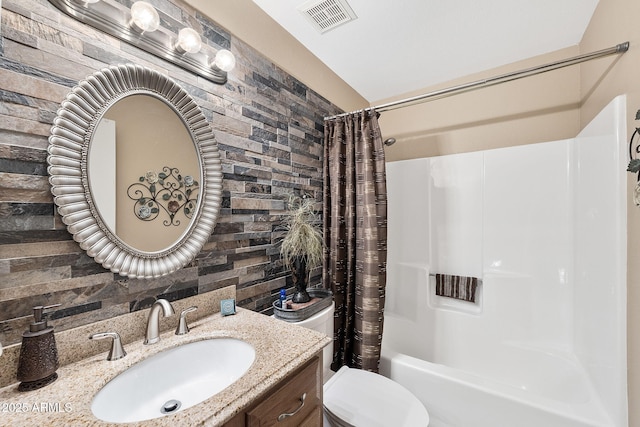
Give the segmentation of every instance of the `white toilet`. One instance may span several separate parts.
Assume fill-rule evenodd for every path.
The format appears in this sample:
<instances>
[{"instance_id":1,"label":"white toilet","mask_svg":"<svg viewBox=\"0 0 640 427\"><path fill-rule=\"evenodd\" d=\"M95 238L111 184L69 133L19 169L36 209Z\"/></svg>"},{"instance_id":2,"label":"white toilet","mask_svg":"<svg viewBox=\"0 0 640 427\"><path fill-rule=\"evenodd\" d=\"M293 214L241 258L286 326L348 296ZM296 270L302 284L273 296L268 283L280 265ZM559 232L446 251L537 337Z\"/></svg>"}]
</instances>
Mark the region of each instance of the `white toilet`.
<instances>
[{"instance_id":1,"label":"white toilet","mask_svg":"<svg viewBox=\"0 0 640 427\"><path fill-rule=\"evenodd\" d=\"M427 410L415 396L399 384L381 375L357 369L352 369L344 366L335 373L330 369L333 355L333 345L329 344L323 351L323 377L324 381L323 396L325 410L324 427L340 427L344 426L365 427L426 427L429 423L429 416ZM332 305L307 319L299 322L289 322L294 324L312 329L333 337L333 325L334 303Z\"/></svg>"}]
</instances>

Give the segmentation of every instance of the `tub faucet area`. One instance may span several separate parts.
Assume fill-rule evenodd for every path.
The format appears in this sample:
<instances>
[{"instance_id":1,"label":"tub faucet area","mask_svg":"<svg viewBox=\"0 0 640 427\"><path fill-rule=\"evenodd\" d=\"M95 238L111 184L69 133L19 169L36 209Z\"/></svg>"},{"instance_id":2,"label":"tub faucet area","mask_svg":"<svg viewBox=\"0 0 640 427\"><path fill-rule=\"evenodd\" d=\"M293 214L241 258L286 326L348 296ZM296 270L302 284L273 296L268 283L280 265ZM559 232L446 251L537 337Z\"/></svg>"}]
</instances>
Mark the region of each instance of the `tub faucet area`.
<instances>
[{"instance_id":1,"label":"tub faucet area","mask_svg":"<svg viewBox=\"0 0 640 427\"><path fill-rule=\"evenodd\" d=\"M174 314L174 310L171 304L166 299L158 299L152 306L148 318L145 338L144 343L146 345L153 344L159 341L159 331L160 311L162 310L163 315L166 317Z\"/></svg>"}]
</instances>

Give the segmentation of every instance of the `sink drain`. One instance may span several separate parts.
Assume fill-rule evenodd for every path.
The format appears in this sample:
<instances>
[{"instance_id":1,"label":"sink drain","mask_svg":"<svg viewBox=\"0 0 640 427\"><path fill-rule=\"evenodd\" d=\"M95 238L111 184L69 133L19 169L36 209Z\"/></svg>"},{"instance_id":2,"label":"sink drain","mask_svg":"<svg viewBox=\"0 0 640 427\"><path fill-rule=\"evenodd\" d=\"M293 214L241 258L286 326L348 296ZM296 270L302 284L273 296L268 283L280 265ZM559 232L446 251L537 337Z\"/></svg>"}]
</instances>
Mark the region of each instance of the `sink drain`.
<instances>
[{"instance_id":1,"label":"sink drain","mask_svg":"<svg viewBox=\"0 0 640 427\"><path fill-rule=\"evenodd\" d=\"M181 402L177 400L170 400L165 403L162 406L160 411L164 414L169 414L174 412L178 410L181 406Z\"/></svg>"}]
</instances>

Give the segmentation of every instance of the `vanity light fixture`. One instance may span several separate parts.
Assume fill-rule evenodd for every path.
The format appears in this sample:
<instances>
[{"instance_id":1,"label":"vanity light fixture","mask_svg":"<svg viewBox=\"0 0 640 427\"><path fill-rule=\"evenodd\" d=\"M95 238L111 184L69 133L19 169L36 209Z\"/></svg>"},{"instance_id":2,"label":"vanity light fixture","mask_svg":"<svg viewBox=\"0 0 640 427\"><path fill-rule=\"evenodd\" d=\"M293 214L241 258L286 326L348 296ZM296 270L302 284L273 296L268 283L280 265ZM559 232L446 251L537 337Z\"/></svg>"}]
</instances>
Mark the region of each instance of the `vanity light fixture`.
<instances>
[{"instance_id":1,"label":"vanity light fixture","mask_svg":"<svg viewBox=\"0 0 640 427\"><path fill-rule=\"evenodd\" d=\"M158 29L160 22L159 14L152 5L144 1L136 1L131 8L131 17L130 24L132 28L141 33L148 32L152 32Z\"/></svg>"},{"instance_id":2,"label":"vanity light fixture","mask_svg":"<svg viewBox=\"0 0 640 427\"><path fill-rule=\"evenodd\" d=\"M172 16L158 11L147 0L131 1L132 7L128 7L123 0L47 0L53 5L73 18L143 50L217 84L224 85L227 81L227 72L234 68L236 61L230 50L222 49L215 54L216 48L209 45L196 30L187 27L179 31L172 31L171 28L182 28L184 24ZM167 26L161 25L161 20Z\"/></svg>"},{"instance_id":3,"label":"vanity light fixture","mask_svg":"<svg viewBox=\"0 0 640 427\"><path fill-rule=\"evenodd\" d=\"M235 66L236 62L235 57L231 51L224 49L220 49L217 53L213 61L210 65L214 70L220 70L226 72L231 71Z\"/></svg>"},{"instance_id":4,"label":"vanity light fixture","mask_svg":"<svg viewBox=\"0 0 640 427\"><path fill-rule=\"evenodd\" d=\"M182 54L187 53L191 53L191 54L199 52L202 46L202 42L199 33L191 28L184 28L179 31L177 41L174 47L178 52Z\"/></svg>"}]
</instances>

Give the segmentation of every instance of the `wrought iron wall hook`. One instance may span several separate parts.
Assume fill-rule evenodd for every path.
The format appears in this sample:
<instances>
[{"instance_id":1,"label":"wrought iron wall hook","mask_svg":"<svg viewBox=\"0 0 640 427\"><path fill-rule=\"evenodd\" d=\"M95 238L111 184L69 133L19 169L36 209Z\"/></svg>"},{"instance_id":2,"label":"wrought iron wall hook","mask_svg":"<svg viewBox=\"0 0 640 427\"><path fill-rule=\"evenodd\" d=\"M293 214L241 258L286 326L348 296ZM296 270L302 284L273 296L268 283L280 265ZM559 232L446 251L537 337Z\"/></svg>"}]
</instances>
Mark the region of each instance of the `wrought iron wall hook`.
<instances>
[{"instance_id":1,"label":"wrought iron wall hook","mask_svg":"<svg viewBox=\"0 0 640 427\"><path fill-rule=\"evenodd\" d=\"M640 127L637 126L631 137L629 143L629 157L630 159L627 170L629 172L638 174L637 179L638 183L634 189L633 196L634 203L638 206L640 206ZM635 117L635 120L640 120L640 110L638 110Z\"/></svg>"},{"instance_id":2,"label":"wrought iron wall hook","mask_svg":"<svg viewBox=\"0 0 640 427\"><path fill-rule=\"evenodd\" d=\"M629 156L630 160L627 171L639 174L638 179L640 182L640 128L637 127L631 137L629 144ZM636 114L636 120L640 120L640 109Z\"/></svg>"}]
</instances>

